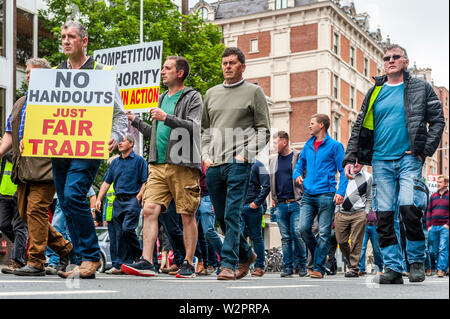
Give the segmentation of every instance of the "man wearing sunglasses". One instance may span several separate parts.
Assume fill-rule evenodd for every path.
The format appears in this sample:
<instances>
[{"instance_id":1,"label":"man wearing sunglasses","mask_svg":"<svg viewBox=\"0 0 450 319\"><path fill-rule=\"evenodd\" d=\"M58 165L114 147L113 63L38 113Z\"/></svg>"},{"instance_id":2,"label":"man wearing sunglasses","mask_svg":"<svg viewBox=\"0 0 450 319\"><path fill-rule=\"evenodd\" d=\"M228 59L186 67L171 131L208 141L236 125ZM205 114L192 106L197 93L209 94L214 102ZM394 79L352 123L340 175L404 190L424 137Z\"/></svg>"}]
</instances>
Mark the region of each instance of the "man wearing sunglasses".
<instances>
[{"instance_id":1,"label":"man wearing sunglasses","mask_svg":"<svg viewBox=\"0 0 450 319\"><path fill-rule=\"evenodd\" d=\"M374 78L376 84L366 95L349 140L343 163L347 179L353 179L355 163L373 166L373 209L377 214L377 231L386 271L376 279L381 284L403 284L402 272L407 270L402 269L403 254L400 243L399 218L400 213L406 229L407 246L405 254L410 265L409 282L421 282L425 280L424 262L425 258L425 240L421 220L427 204L427 189L422 180L422 166L427 156L432 156L439 144L444 126L442 106L431 85L423 80L411 77L407 70L409 62L406 50L399 45L393 44L386 48L383 59L384 63L385 75Z\"/></svg>"}]
</instances>

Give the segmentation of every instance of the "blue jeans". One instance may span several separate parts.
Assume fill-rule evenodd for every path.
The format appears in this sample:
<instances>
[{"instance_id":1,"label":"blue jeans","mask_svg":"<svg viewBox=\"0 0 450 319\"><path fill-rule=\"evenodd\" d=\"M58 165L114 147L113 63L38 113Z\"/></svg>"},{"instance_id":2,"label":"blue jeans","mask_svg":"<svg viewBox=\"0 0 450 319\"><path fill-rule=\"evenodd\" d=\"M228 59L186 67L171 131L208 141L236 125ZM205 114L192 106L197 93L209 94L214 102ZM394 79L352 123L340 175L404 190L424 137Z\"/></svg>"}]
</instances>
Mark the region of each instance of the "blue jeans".
<instances>
[{"instance_id":1,"label":"blue jeans","mask_svg":"<svg viewBox=\"0 0 450 319\"><path fill-rule=\"evenodd\" d=\"M249 205L250 204L245 204L243 210L241 218L241 232L245 234L245 229L246 230L253 244L254 250L257 256L255 263L255 268L260 268L264 270L265 266L265 255L264 242L262 234L262 229L263 207L261 206L253 210Z\"/></svg>"},{"instance_id":2,"label":"blue jeans","mask_svg":"<svg viewBox=\"0 0 450 319\"><path fill-rule=\"evenodd\" d=\"M244 204L246 198L251 167L250 163L235 162L220 165L220 166L211 167L207 170L206 177L206 181L211 200L215 210L216 218L225 234L225 238L222 246L221 257L221 266L224 268L236 269L240 261L247 261L252 255L252 250L241 231L241 217Z\"/></svg>"},{"instance_id":3,"label":"blue jeans","mask_svg":"<svg viewBox=\"0 0 450 319\"><path fill-rule=\"evenodd\" d=\"M432 226L429 232L429 238L432 243L432 248L437 260L437 270L444 271L442 272L446 273L449 266L449 229L443 225L439 226Z\"/></svg>"},{"instance_id":4,"label":"blue jeans","mask_svg":"<svg viewBox=\"0 0 450 319\"><path fill-rule=\"evenodd\" d=\"M365 267L366 255L367 245L370 238L370 240L372 245L375 265L378 267L377 271L382 272L383 270L383 260L379 244L378 234L377 234L375 225L366 225L363 243L360 260L359 270L364 273L366 271Z\"/></svg>"},{"instance_id":5,"label":"blue jeans","mask_svg":"<svg viewBox=\"0 0 450 319\"><path fill-rule=\"evenodd\" d=\"M330 246L331 228L334 215L335 205L333 201L335 193L328 193L316 195L310 195L305 192L300 203L300 214L297 221L295 223L295 231L296 235L302 238L311 254L311 257L313 261L313 271L317 271L323 274L326 274L326 260ZM312 231L315 216L318 216L318 230L317 239L314 235Z\"/></svg>"},{"instance_id":6,"label":"blue jeans","mask_svg":"<svg viewBox=\"0 0 450 319\"><path fill-rule=\"evenodd\" d=\"M385 268L398 272L406 271L403 267L403 261L400 232L399 219L399 214L402 214L402 219L405 226L406 240L406 255L409 263L421 262L425 262L425 238L423 233L422 216L426 209L427 203L426 185L421 181L422 177L422 163L420 159L411 155L405 155L397 160L386 160L388 161L376 160L372 160L373 172L373 209L377 214L377 230Z\"/></svg>"},{"instance_id":7,"label":"blue jeans","mask_svg":"<svg viewBox=\"0 0 450 319\"><path fill-rule=\"evenodd\" d=\"M56 203L52 219L52 225L55 229L57 231L66 239L71 241L67 228L66 219L63 212L61 209L58 199ZM54 252L50 247L47 247L46 255L49 259L48 264L56 267L59 263L59 255ZM74 255L72 258L72 262L75 264L80 265L81 261L80 257L78 253L74 251Z\"/></svg>"},{"instance_id":8,"label":"blue jeans","mask_svg":"<svg viewBox=\"0 0 450 319\"><path fill-rule=\"evenodd\" d=\"M215 228L216 218L212 206L210 196L206 195L201 197L201 201L198 210L198 214L202 229L208 245L208 265L212 265L217 264L217 259L216 255L209 252L215 251L220 255L222 248L222 242ZM211 246L212 250L210 248Z\"/></svg>"},{"instance_id":9,"label":"blue jeans","mask_svg":"<svg viewBox=\"0 0 450 319\"><path fill-rule=\"evenodd\" d=\"M300 236L297 235L295 231L295 224L299 217L300 211L300 206L296 201L291 203L280 203L276 206L277 212L277 221L281 236L282 247L284 267L284 271L293 270L297 264L299 269L306 269L306 248L304 243ZM299 259L294 261L294 259Z\"/></svg>"},{"instance_id":10,"label":"blue jeans","mask_svg":"<svg viewBox=\"0 0 450 319\"><path fill-rule=\"evenodd\" d=\"M92 215L90 211L90 206L86 196L94 180L101 162L101 160L91 159L78 159L52 158L53 177L58 198L62 210L65 216L70 236L75 252L79 252L82 261L100 261L101 255Z\"/></svg>"},{"instance_id":11,"label":"blue jeans","mask_svg":"<svg viewBox=\"0 0 450 319\"><path fill-rule=\"evenodd\" d=\"M121 265L131 263L136 259L140 257L142 253L136 233L136 229L138 225L141 207L136 197L134 197L128 200L121 201L116 198L113 204L113 211L112 226L114 229L113 233L115 238L111 238L110 241L114 241L117 251L116 260L112 260L112 264L116 269L120 269Z\"/></svg>"}]
</instances>

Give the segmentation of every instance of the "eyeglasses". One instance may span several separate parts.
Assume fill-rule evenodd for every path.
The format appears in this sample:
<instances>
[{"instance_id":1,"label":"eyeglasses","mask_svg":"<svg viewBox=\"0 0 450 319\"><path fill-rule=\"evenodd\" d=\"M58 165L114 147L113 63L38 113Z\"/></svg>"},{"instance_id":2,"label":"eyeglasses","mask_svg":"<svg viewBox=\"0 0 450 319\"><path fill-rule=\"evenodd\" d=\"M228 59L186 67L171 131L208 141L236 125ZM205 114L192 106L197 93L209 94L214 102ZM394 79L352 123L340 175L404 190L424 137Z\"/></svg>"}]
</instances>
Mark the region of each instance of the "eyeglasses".
<instances>
[{"instance_id":1,"label":"eyeglasses","mask_svg":"<svg viewBox=\"0 0 450 319\"><path fill-rule=\"evenodd\" d=\"M383 57L383 61L385 62L389 62L391 59L392 57L395 60L397 60L401 58L403 56L399 55L393 55L391 56L387 56Z\"/></svg>"}]
</instances>

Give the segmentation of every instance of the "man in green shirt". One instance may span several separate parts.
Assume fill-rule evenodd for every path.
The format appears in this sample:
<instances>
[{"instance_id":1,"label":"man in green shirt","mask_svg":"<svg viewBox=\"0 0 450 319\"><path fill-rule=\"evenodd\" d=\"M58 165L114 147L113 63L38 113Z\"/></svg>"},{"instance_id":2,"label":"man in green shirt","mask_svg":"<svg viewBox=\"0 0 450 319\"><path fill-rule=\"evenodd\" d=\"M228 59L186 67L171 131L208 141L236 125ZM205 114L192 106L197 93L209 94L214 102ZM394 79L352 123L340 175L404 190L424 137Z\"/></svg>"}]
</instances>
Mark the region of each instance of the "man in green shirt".
<instances>
[{"instance_id":1,"label":"man in green shirt","mask_svg":"<svg viewBox=\"0 0 450 319\"><path fill-rule=\"evenodd\" d=\"M206 181L217 219L225 233L225 237L221 253L221 262L222 270L217 279L222 280L229 280L240 279L247 275L250 265L256 260L256 256L250 247L240 230L242 210L246 198L251 167L257 153L265 147L270 139L269 111L265 94L259 86L246 82L242 75L245 70L245 55L237 48L226 48L222 55L222 69L225 82L212 88L206 92L201 124L202 136L202 159L206 170Z\"/></svg>"},{"instance_id":2,"label":"man in green shirt","mask_svg":"<svg viewBox=\"0 0 450 319\"><path fill-rule=\"evenodd\" d=\"M195 214L200 203L200 190L199 181L201 169L200 152L200 120L202 104L201 94L190 87L185 87L184 82L189 74L190 68L188 61L184 57L172 56L166 59L161 73L163 84L168 87L168 91L161 95L159 101L159 107L151 109L152 124L150 125L128 112L128 119L132 121L131 125L135 127L146 137L150 138L149 165L149 177L144 190L143 199L143 213L144 217L143 232L143 252L140 260L132 264L123 264L121 270L127 274L145 276L156 276L156 270L152 262L153 252L159 229L158 220L160 213L165 212L173 198L175 202L177 213L181 214L183 226L183 236L186 253L185 259L179 270L177 277L186 278L195 277L193 259L197 241L197 228Z\"/></svg>"}]
</instances>

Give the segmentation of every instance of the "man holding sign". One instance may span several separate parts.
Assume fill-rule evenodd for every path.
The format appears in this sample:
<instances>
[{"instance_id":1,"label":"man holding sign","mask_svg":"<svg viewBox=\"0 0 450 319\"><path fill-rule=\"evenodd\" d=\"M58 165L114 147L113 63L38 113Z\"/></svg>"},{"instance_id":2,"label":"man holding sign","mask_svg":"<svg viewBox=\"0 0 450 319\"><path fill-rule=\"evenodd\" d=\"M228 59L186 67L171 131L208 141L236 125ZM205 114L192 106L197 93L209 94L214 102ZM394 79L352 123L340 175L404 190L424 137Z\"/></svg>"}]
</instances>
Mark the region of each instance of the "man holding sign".
<instances>
[{"instance_id":1,"label":"man holding sign","mask_svg":"<svg viewBox=\"0 0 450 319\"><path fill-rule=\"evenodd\" d=\"M28 257L27 264L23 267L11 267L9 270L16 275L23 276L45 276L46 249L47 245L61 257L57 270L65 270L73 253L72 244L61 235L49 222L48 209L52 202L55 191L52 173L52 164L50 158L28 157L22 157L22 143L24 135L24 126L25 118L33 117L28 112L26 97L28 94L21 98L15 103L12 111L7 121L5 132L0 148L0 157L3 157L12 147L13 153L13 167L11 173L11 181L17 184L17 204L20 216L27 223L29 239ZM44 59L33 58L27 61L26 80L28 86L31 69L50 69L50 64Z\"/></svg>"},{"instance_id":2,"label":"man holding sign","mask_svg":"<svg viewBox=\"0 0 450 319\"><path fill-rule=\"evenodd\" d=\"M59 65L57 69L86 70L86 72L73 72L70 78L68 73L64 73L57 84L61 87L69 85L69 81L77 87L71 91L72 103L79 99L80 108L74 107L70 110L62 108L53 115L58 118L67 117L77 121L67 121L64 125L56 120L44 123L43 129L56 135L62 134L77 136L72 138L79 144L71 144L72 153L70 153L68 141L66 143L67 147L58 151L59 158L53 152L47 155L53 157L52 161L54 180L57 194L61 204L61 208L66 216L70 235L72 239L75 250L79 251L82 258L82 264L69 272L59 271L58 275L64 278L78 276L85 279L94 278L96 270L100 264L101 256L94 224L86 194L93 182L102 160L105 156L104 143L96 145L92 142L83 146L80 142L90 142L89 138L100 125L93 125L93 120L99 120L99 116L105 119L109 118L105 107L101 115L89 115L90 107L83 107L90 102L99 104L103 106L113 103L111 137L108 142L108 151L112 152L117 145L125 136L127 129L127 120L118 88L115 82L115 93L105 92L89 91L83 88L91 76L90 70L106 70L111 68L95 62L92 57L86 56L86 49L88 42L88 34L83 25L74 21L68 21L62 26L61 35L63 51L69 59ZM92 150L86 156L77 155L77 150L84 155L87 146ZM103 151L103 155L98 156Z\"/></svg>"}]
</instances>

